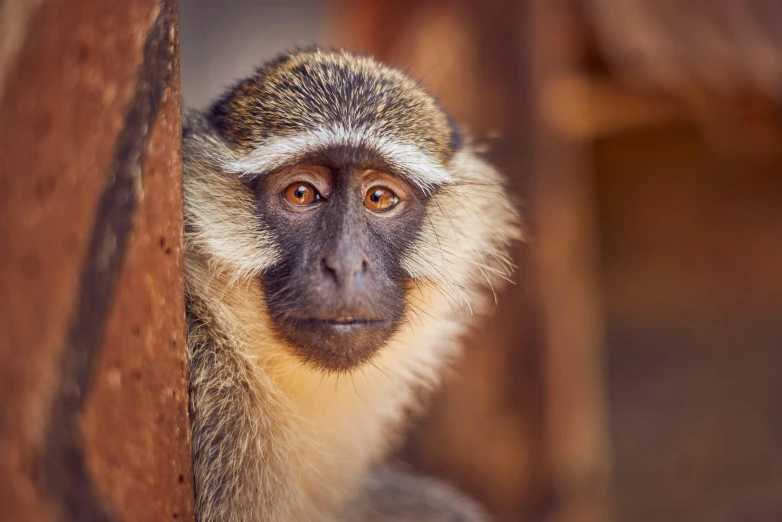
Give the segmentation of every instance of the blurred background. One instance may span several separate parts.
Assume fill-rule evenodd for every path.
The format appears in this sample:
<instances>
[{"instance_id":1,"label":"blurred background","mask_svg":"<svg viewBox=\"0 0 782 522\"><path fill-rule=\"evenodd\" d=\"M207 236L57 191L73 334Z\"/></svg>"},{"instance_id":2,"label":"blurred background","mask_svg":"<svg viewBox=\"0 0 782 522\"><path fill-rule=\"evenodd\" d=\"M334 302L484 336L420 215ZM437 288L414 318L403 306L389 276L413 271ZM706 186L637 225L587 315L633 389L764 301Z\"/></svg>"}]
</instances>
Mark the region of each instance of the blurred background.
<instances>
[{"instance_id":1,"label":"blurred background","mask_svg":"<svg viewBox=\"0 0 782 522\"><path fill-rule=\"evenodd\" d=\"M202 108L227 86L279 52L314 43L367 51L420 77L509 178L527 219L529 242L518 247L516 285L503 291L495 317L481 323L467 340L465 353L425 418L418 420L398 457L417 470L442 477L484 502L501 521L782 521L782 221L782 3L775 0L584 0L562 1L507 0L411 1L369 0L222 1L192 0L181 4L181 68L184 105Z\"/></svg>"},{"instance_id":2,"label":"blurred background","mask_svg":"<svg viewBox=\"0 0 782 522\"><path fill-rule=\"evenodd\" d=\"M225 88L283 50L314 44L362 50L409 71L438 96L488 158L505 173L525 218L528 242L517 246L515 283L502 290L496 314L477 324L466 338L465 351L424 416L416 419L393 459L412 469L448 481L484 503L499 522L782 522L782 2L778 0L226 0L184 0L169 0L0 0L0 521L192 520L192 483L182 309L180 86L184 106L202 108Z\"/></svg>"}]
</instances>

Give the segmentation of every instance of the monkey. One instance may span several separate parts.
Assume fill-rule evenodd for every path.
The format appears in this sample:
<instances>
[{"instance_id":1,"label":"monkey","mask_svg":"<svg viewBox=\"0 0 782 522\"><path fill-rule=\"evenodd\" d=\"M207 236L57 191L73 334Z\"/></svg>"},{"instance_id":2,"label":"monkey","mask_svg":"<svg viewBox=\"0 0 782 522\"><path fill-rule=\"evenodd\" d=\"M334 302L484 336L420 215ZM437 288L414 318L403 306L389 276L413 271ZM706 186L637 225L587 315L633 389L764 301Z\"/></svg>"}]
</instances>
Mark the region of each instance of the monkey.
<instances>
[{"instance_id":1,"label":"monkey","mask_svg":"<svg viewBox=\"0 0 782 522\"><path fill-rule=\"evenodd\" d=\"M471 141L433 95L407 73L348 50L311 48L282 54L230 88L205 111L187 111L183 123L185 283L191 426L197 518L200 522L390 522L487 521L485 510L450 486L384 464L384 460L400 439L405 423L459 351L459 337L491 305L494 288L513 273L511 245L521 238L519 214L502 176L474 151Z\"/></svg>"}]
</instances>

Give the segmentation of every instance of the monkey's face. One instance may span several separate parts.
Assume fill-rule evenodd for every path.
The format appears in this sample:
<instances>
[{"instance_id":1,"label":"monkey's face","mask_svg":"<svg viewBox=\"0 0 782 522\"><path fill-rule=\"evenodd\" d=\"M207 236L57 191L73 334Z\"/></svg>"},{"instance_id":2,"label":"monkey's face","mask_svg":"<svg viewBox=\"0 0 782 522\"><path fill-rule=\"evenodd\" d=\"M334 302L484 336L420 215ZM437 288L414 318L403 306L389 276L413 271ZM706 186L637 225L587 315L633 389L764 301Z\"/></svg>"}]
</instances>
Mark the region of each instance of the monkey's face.
<instances>
[{"instance_id":1,"label":"monkey's face","mask_svg":"<svg viewBox=\"0 0 782 522\"><path fill-rule=\"evenodd\" d=\"M482 290L510 274L509 242L518 237L518 219L499 175L462 142L460 131L433 97L405 73L350 53L313 50L282 56L232 88L205 113L186 115L183 133L186 275L188 297L214 305L216 322L225 321L228 336L246 332L255 352L271 358L288 352L324 371L347 371L367 361L385 346L425 331L433 343L452 335L461 315L483 310ZM425 327L415 331L406 325L424 321ZM267 342L268 329L282 343ZM247 325L257 312L259 323Z\"/></svg>"},{"instance_id":2,"label":"monkey's face","mask_svg":"<svg viewBox=\"0 0 782 522\"><path fill-rule=\"evenodd\" d=\"M274 237L280 253L279 260L260 277L276 334L290 346L298 356L319 368L331 371L348 370L371 358L398 328L404 316L406 286L410 283L401 266L403 257L417 236L425 215L423 194L380 162L352 151L336 150L310 157L305 162L259 177L250 184L257 200L257 216Z\"/></svg>"}]
</instances>

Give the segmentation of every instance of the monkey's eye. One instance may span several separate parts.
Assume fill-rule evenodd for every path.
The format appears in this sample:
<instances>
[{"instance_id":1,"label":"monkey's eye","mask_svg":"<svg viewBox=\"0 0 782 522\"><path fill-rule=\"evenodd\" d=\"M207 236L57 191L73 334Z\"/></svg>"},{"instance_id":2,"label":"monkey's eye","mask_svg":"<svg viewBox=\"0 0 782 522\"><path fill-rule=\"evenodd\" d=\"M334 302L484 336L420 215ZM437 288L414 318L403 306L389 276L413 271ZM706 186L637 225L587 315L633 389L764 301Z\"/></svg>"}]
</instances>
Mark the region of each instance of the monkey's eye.
<instances>
[{"instance_id":1,"label":"monkey's eye","mask_svg":"<svg viewBox=\"0 0 782 522\"><path fill-rule=\"evenodd\" d=\"M320 195L312 184L305 182L297 182L290 185L284 190L283 194L286 200L291 204L298 207L302 207L307 206L321 199Z\"/></svg>"},{"instance_id":2,"label":"monkey's eye","mask_svg":"<svg viewBox=\"0 0 782 522\"><path fill-rule=\"evenodd\" d=\"M374 186L367 191L364 202L365 207L374 212L380 213L389 210L397 205L399 201L398 197L394 192L387 188L380 186Z\"/></svg>"}]
</instances>

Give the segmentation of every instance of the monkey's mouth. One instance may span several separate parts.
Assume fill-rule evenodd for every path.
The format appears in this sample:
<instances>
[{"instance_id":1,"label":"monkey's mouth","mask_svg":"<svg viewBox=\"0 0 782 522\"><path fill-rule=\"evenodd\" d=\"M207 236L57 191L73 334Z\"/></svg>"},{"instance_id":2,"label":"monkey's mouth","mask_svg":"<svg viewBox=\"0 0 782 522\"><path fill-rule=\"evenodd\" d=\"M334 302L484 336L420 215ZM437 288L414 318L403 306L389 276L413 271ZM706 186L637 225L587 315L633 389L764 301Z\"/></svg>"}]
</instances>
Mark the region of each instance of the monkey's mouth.
<instances>
[{"instance_id":1,"label":"monkey's mouth","mask_svg":"<svg viewBox=\"0 0 782 522\"><path fill-rule=\"evenodd\" d=\"M340 316L332 318L311 318L295 319L291 322L303 330L318 331L325 333L331 332L335 334L339 334L348 335L383 327L388 321L372 318L362 318L350 316Z\"/></svg>"},{"instance_id":2,"label":"monkey's mouth","mask_svg":"<svg viewBox=\"0 0 782 522\"><path fill-rule=\"evenodd\" d=\"M325 326L376 326L386 322L380 319L364 318L359 318L351 316L339 316L332 318L313 318L303 319L302 322L307 322Z\"/></svg>"},{"instance_id":3,"label":"monkey's mouth","mask_svg":"<svg viewBox=\"0 0 782 522\"><path fill-rule=\"evenodd\" d=\"M394 322L371 317L344 314L332 316L320 317L285 318L277 323L277 330L299 356L323 369L339 371L349 370L367 361L382 347L394 331Z\"/></svg>"}]
</instances>

